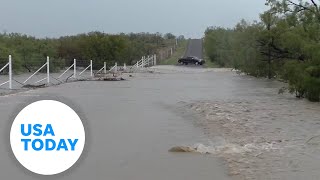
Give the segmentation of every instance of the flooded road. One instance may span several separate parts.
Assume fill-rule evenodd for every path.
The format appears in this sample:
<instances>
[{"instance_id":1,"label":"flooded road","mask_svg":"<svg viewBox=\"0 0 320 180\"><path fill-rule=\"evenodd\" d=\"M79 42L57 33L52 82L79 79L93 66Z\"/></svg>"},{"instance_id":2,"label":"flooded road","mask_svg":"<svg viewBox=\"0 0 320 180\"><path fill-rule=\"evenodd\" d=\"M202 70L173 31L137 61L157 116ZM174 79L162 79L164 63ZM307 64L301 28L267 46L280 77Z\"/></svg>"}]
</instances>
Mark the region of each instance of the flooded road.
<instances>
[{"instance_id":1,"label":"flooded road","mask_svg":"<svg viewBox=\"0 0 320 180\"><path fill-rule=\"evenodd\" d=\"M128 179L132 180L151 179L155 180L172 179L178 180L235 179L300 179L305 176L314 179L320 175L317 169L320 164L320 139L318 147L317 138L311 139L311 143L307 141L314 136L320 135L320 118L319 104L296 99L290 95L278 95L278 89L284 85L279 82L239 75L229 70L218 70L198 68L163 66L153 68L154 73L146 73L136 74L127 81L115 82L99 82L89 81L70 83L43 89L38 89L0 97L1 130L2 134L0 152L0 172L1 178L9 180L24 179L46 179L23 171L18 167L16 162L9 156L7 145L9 122L17 107L32 99L67 99L82 112L89 133L87 152L82 161L69 173L58 178L63 180L108 179L121 180ZM192 145L198 143L206 144L212 148L213 154L205 155L191 153L186 155L167 152L171 147L179 145Z\"/></svg>"},{"instance_id":2,"label":"flooded road","mask_svg":"<svg viewBox=\"0 0 320 180\"><path fill-rule=\"evenodd\" d=\"M196 154L174 154L167 152L171 147L178 144L188 144L208 140L201 130L171 110L180 100L192 99L190 92L184 92L193 89L184 89L187 85L197 87L204 82L189 81L188 75L181 75L149 74L138 74L128 81L116 82L77 82L41 89L33 90L12 95L0 97L1 130L0 167L1 179L13 180L20 179L36 179L33 175L22 171L16 165L15 161L8 157L6 145L8 136L6 129L10 129L8 121L17 107L31 99L53 98L62 99L66 98L79 108L85 116L89 136L88 141L88 150L86 156L75 169L65 176L58 178L67 180L108 179L120 180L127 179L133 180L150 179L156 180L171 179L181 180L190 179L228 179L227 172L222 160L215 157ZM178 85L181 80L185 85ZM37 179L47 179L42 177Z\"/></svg>"}]
</instances>

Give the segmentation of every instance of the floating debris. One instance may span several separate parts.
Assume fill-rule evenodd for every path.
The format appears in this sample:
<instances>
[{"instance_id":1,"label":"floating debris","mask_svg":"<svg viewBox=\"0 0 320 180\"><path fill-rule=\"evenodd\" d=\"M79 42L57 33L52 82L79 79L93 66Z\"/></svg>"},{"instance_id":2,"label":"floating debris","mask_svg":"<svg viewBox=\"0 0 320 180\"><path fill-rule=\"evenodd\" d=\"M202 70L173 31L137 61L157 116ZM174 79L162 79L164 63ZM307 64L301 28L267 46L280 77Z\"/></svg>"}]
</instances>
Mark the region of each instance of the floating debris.
<instances>
[{"instance_id":1,"label":"floating debris","mask_svg":"<svg viewBox=\"0 0 320 180\"><path fill-rule=\"evenodd\" d=\"M178 146L174 147L170 149L169 148L169 152L197 152L195 148L186 146Z\"/></svg>"},{"instance_id":2,"label":"floating debris","mask_svg":"<svg viewBox=\"0 0 320 180\"><path fill-rule=\"evenodd\" d=\"M121 77L106 77L101 80L105 81L124 81L125 79Z\"/></svg>"},{"instance_id":3,"label":"floating debris","mask_svg":"<svg viewBox=\"0 0 320 180\"><path fill-rule=\"evenodd\" d=\"M46 84L34 85L28 84L21 87L24 88L30 88L34 89L39 88L45 88L46 86Z\"/></svg>"},{"instance_id":4,"label":"floating debris","mask_svg":"<svg viewBox=\"0 0 320 180\"><path fill-rule=\"evenodd\" d=\"M179 146L171 147L173 148L169 149L169 152L178 153L192 153L209 154L213 154L214 152L214 148L207 146L206 146L202 144L197 144L193 146Z\"/></svg>"},{"instance_id":5,"label":"floating debris","mask_svg":"<svg viewBox=\"0 0 320 180\"><path fill-rule=\"evenodd\" d=\"M98 74L100 75L95 75L95 78L93 78L93 81L123 81L127 79L125 79L120 75L122 74Z\"/></svg>"}]
</instances>

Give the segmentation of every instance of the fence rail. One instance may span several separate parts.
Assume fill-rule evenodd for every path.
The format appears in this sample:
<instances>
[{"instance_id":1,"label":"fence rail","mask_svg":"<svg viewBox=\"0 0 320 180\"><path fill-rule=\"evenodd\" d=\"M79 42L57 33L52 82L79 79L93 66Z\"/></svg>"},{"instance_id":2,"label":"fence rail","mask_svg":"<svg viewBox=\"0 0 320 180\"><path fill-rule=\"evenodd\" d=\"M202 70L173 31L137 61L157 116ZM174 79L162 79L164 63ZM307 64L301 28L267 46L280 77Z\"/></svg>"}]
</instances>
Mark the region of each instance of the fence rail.
<instances>
[{"instance_id":1,"label":"fence rail","mask_svg":"<svg viewBox=\"0 0 320 180\"><path fill-rule=\"evenodd\" d=\"M47 80L47 84L51 83L50 82L50 68L49 57L47 57L47 59L46 63L42 66L34 73L26 79L23 83L23 84L27 84L25 83L27 82L33 77L40 71L45 67L47 67L47 77L35 82L36 84L41 82L45 80Z\"/></svg>"},{"instance_id":2,"label":"fence rail","mask_svg":"<svg viewBox=\"0 0 320 180\"><path fill-rule=\"evenodd\" d=\"M76 59L74 59L74 63L63 72L58 78L59 79L63 76L72 68L74 68L74 72L73 77L76 78Z\"/></svg>"},{"instance_id":3,"label":"fence rail","mask_svg":"<svg viewBox=\"0 0 320 180\"><path fill-rule=\"evenodd\" d=\"M90 61L90 65L83 70L83 71L79 73L79 76L81 76L84 72L90 68L90 75L92 78L93 74L93 64L91 59Z\"/></svg>"},{"instance_id":4,"label":"fence rail","mask_svg":"<svg viewBox=\"0 0 320 180\"><path fill-rule=\"evenodd\" d=\"M103 71L101 70L103 70L105 75L106 73L106 62L104 62L104 66L99 70L95 73L98 74Z\"/></svg>"},{"instance_id":5,"label":"fence rail","mask_svg":"<svg viewBox=\"0 0 320 180\"><path fill-rule=\"evenodd\" d=\"M117 73L118 69L118 66L116 62L115 65L108 71L111 72Z\"/></svg>"}]
</instances>

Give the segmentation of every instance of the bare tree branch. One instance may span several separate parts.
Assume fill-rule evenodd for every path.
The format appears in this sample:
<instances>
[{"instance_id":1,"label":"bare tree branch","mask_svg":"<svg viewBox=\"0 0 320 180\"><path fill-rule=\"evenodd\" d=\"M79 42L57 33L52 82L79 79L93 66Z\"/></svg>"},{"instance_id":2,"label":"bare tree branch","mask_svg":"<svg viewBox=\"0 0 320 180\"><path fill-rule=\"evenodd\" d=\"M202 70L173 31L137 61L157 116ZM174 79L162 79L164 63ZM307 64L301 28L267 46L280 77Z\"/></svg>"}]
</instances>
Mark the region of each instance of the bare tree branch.
<instances>
[{"instance_id":1,"label":"bare tree branch","mask_svg":"<svg viewBox=\"0 0 320 180\"><path fill-rule=\"evenodd\" d=\"M311 0L312 4L316 7L318 7L317 2L316 4L314 0Z\"/></svg>"},{"instance_id":2,"label":"bare tree branch","mask_svg":"<svg viewBox=\"0 0 320 180\"><path fill-rule=\"evenodd\" d=\"M312 11L313 13L313 10L307 7L302 5L303 4L298 4L290 0L286 0L292 5L301 8L298 10L302 10L300 9L305 10Z\"/></svg>"},{"instance_id":3,"label":"bare tree branch","mask_svg":"<svg viewBox=\"0 0 320 180\"><path fill-rule=\"evenodd\" d=\"M317 2L316 4L314 0L311 0L312 3L315 7L317 12L319 12L319 8L317 4Z\"/></svg>"}]
</instances>

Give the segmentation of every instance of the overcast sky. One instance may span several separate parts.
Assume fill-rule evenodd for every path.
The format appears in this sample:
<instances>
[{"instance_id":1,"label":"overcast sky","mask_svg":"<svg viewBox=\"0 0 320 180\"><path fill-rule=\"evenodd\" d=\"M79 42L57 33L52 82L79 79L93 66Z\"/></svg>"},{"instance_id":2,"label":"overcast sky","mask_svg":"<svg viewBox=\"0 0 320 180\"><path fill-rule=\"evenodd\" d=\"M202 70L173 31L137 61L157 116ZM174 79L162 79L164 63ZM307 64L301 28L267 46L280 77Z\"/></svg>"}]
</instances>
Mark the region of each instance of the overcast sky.
<instances>
[{"instance_id":1,"label":"overcast sky","mask_svg":"<svg viewBox=\"0 0 320 180\"><path fill-rule=\"evenodd\" d=\"M208 26L215 26L232 27L242 18L249 20L256 20L259 16L266 8L264 5L265 0L0 0L0 31L13 32L17 32L40 37L56 37L64 35L71 35L85 32L96 31L103 31L107 33L132 32L158 32L162 33L171 32L177 35L181 34L193 38L202 37L205 30Z\"/></svg>"}]
</instances>

